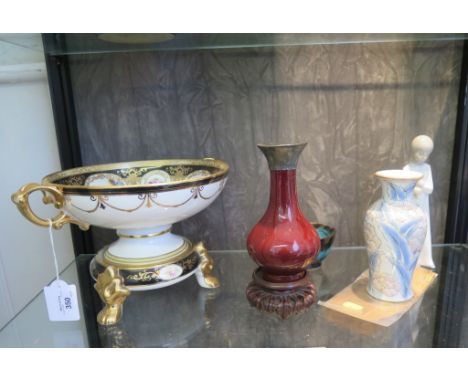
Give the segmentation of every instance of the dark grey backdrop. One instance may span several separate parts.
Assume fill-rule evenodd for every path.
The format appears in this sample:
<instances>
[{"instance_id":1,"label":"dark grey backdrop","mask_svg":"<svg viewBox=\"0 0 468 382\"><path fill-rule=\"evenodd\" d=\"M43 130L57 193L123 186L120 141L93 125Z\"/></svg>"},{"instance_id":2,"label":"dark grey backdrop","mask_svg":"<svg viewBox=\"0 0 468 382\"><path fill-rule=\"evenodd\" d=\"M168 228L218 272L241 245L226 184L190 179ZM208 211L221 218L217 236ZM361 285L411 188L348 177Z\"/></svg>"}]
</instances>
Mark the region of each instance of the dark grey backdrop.
<instances>
[{"instance_id":1,"label":"dark grey backdrop","mask_svg":"<svg viewBox=\"0 0 468 382\"><path fill-rule=\"evenodd\" d=\"M337 246L363 245L362 222L366 209L379 195L378 182L371 176L376 170L402 167L409 159L411 139L418 134L427 134L435 140L435 149L430 159L435 185L431 199L433 240L442 243L445 225L462 48L461 42L402 42L243 49L224 49L206 51L118 53L70 56L70 63L82 153L84 164L164 158L218 157L231 165L230 177L225 190L216 202L202 213L176 226L175 230L194 240L204 240L211 249L243 249L248 231L265 210L268 198L268 167L255 143L283 143L305 141L309 143L300 160L298 171L298 189L303 211L310 219L337 226ZM97 248L114 239L113 233L93 227L93 235Z\"/></svg>"}]
</instances>

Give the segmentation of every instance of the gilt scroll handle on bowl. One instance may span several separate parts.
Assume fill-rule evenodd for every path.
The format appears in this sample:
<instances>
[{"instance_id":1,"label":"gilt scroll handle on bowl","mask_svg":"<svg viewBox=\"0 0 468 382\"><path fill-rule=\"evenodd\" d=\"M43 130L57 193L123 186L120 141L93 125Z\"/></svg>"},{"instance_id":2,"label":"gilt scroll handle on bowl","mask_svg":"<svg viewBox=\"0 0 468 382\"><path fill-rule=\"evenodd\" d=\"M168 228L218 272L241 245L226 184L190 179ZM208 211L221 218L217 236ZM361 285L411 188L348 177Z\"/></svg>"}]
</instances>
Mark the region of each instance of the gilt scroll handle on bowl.
<instances>
[{"instance_id":1,"label":"gilt scroll handle on bowl","mask_svg":"<svg viewBox=\"0 0 468 382\"><path fill-rule=\"evenodd\" d=\"M12 195L12 200L16 205L22 215L34 224L45 227L49 227L49 220L41 218L34 213L29 203L29 198L30 194L37 191L41 191L43 195L42 201L46 204L53 203L54 207L60 210L64 207L65 201L62 191L58 187L50 185L43 185L36 183L28 183L22 187ZM62 211L51 219L53 228L58 229L62 228L65 223L72 223L78 225L83 230L89 229L89 224L83 223L69 216Z\"/></svg>"}]
</instances>

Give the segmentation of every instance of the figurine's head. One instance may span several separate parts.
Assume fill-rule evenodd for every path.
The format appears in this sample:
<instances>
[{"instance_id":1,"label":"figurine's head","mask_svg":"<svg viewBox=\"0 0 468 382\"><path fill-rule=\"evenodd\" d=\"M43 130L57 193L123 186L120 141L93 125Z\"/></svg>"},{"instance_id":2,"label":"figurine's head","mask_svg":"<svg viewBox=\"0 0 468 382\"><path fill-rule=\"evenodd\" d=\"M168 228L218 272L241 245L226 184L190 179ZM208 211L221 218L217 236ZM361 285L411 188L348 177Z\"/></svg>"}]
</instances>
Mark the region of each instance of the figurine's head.
<instances>
[{"instance_id":1,"label":"figurine's head","mask_svg":"<svg viewBox=\"0 0 468 382\"><path fill-rule=\"evenodd\" d=\"M423 163L427 160L433 149L433 143L432 139L428 136L424 135L419 135L413 139L411 144L413 161L417 163Z\"/></svg>"}]
</instances>

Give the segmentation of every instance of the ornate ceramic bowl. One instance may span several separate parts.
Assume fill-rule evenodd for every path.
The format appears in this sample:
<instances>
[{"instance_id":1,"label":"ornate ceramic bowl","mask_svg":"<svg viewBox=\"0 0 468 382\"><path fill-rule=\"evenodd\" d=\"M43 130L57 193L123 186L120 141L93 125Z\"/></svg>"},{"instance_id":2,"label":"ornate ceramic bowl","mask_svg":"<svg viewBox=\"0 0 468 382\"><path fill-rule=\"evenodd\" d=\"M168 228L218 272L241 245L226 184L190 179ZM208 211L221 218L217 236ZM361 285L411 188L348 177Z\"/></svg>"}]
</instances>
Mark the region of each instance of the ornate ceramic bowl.
<instances>
[{"instance_id":1,"label":"ornate ceramic bowl","mask_svg":"<svg viewBox=\"0 0 468 382\"><path fill-rule=\"evenodd\" d=\"M41 191L44 195L43 202L52 203L61 211L52 221L53 228L60 228L66 223L74 223L85 229L93 225L117 230L118 240L104 249L105 265L127 266L128 269L145 269L145 267L167 265L185 259L192 251L192 245L188 240L170 232L172 224L188 218L206 208L219 196L227 180L228 165L222 161L209 158L198 160L188 160L184 159L131 162L82 167L55 173L44 177L41 184L30 183L24 186L11 197L22 214L33 223L43 226L48 226L50 222L35 215L31 209L28 200L29 195L35 191ZM181 276L182 269L173 266L166 269L158 270L158 280L167 283L176 277Z\"/></svg>"},{"instance_id":2,"label":"ornate ceramic bowl","mask_svg":"<svg viewBox=\"0 0 468 382\"><path fill-rule=\"evenodd\" d=\"M320 251L315 260L311 265L311 268L316 268L320 267L323 260L327 257L329 253L335 237L336 229L332 227L323 224L317 223L312 223L314 227L319 235L321 243L321 247Z\"/></svg>"}]
</instances>

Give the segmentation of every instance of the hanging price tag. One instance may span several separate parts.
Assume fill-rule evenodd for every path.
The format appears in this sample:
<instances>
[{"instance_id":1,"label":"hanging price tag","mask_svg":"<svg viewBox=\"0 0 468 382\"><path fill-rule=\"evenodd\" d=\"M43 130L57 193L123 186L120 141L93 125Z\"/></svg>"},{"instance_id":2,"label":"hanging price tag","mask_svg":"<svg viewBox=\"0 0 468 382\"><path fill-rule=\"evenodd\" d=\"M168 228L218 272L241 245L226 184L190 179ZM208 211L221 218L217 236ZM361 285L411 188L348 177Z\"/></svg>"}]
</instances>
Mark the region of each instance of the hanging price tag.
<instances>
[{"instance_id":1,"label":"hanging price tag","mask_svg":"<svg viewBox=\"0 0 468 382\"><path fill-rule=\"evenodd\" d=\"M44 287L44 293L50 322L51 321L76 321L80 319L76 287L74 284L69 285L64 281L59 278L59 270L52 232L52 222L49 218L49 234L55 266L56 278L49 286Z\"/></svg>"},{"instance_id":2,"label":"hanging price tag","mask_svg":"<svg viewBox=\"0 0 468 382\"><path fill-rule=\"evenodd\" d=\"M75 285L68 285L64 280L54 280L49 286L44 287L44 293L46 301L49 319L51 321L75 321L80 319L77 295Z\"/></svg>"}]
</instances>

